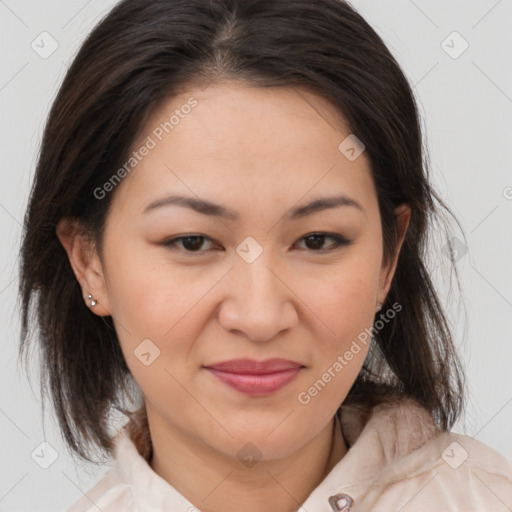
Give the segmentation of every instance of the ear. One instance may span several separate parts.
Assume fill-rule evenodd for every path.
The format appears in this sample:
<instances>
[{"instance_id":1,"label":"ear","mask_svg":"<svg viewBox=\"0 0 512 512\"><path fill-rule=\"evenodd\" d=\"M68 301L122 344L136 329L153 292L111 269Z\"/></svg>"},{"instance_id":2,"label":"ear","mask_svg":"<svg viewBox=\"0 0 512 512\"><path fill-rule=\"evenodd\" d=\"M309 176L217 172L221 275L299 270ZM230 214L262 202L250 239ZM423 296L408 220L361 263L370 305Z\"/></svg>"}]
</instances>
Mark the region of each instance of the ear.
<instances>
[{"instance_id":1,"label":"ear","mask_svg":"<svg viewBox=\"0 0 512 512\"><path fill-rule=\"evenodd\" d=\"M395 208L394 212L398 231L398 238L395 252L387 264L382 266L381 270L378 295L377 300L380 304L384 303L390 287L395 272L399 254L401 249L410 220L411 212L410 206L405 203Z\"/></svg>"},{"instance_id":2,"label":"ear","mask_svg":"<svg viewBox=\"0 0 512 512\"><path fill-rule=\"evenodd\" d=\"M81 287L84 299L84 307L89 307L90 301L86 296L91 294L93 298L98 303L90 310L100 316L107 316L111 314L108 300L108 296L103 267L97 253L95 245L90 236L88 236L82 231L76 218L64 217L57 223L56 233L60 241L67 253L73 271Z\"/></svg>"}]
</instances>

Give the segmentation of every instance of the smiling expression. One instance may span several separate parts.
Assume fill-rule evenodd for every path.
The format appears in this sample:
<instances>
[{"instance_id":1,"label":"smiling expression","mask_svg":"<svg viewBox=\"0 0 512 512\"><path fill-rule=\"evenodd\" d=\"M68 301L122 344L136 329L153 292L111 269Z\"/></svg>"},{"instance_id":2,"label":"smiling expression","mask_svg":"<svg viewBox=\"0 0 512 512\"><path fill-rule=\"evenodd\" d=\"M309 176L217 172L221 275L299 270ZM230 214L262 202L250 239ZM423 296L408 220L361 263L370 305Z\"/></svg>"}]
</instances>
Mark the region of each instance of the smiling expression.
<instances>
[{"instance_id":1,"label":"smiling expression","mask_svg":"<svg viewBox=\"0 0 512 512\"><path fill-rule=\"evenodd\" d=\"M389 285L382 262L383 248L377 196L366 152L351 161L338 147L351 133L332 104L308 91L289 88L256 88L226 82L203 90L192 87L162 104L148 119L133 147L138 149L150 136L157 143L115 189L106 224L101 270L104 282L94 293L99 302L94 311L112 315L128 367L145 395L149 417L230 456L249 440L269 458L282 457L308 442L330 421L355 381L369 349L366 344L310 404L300 404L296 397L318 380L364 329L372 327L376 302L383 302ZM259 377L234 386L205 366L240 358L262 361L275 357L293 361L302 367L282 385L252 394L239 387L265 385ZM193 96L198 104L166 134L154 131Z\"/></svg>"}]
</instances>

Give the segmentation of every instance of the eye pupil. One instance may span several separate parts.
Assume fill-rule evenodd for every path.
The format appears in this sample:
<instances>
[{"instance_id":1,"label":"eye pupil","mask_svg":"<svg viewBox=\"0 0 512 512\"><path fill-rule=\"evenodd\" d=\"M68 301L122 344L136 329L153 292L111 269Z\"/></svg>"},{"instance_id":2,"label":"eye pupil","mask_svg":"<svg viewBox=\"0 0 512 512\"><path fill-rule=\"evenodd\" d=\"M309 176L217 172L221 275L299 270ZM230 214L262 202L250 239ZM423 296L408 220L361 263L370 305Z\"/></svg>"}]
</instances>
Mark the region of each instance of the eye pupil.
<instances>
[{"instance_id":1,"label":"eye pupil","mask_svg":"<svg viewBox=\"0 0 512 512\"><path fill-rule=\"evenodd\" d=\"M188 237L183 237L182 242L184 247L188 250L194 251L195 250L201 247L203 237L199 236L186 236ZM190 240L193 240L192 245L186 242Z\"/></svg>"},{"instance_id":2,"label":"eye pupil","mask_svg":"<svg viewBox=\"0 0 512 512\"><path fill-rule=\"evenodd\" d=\"M325 236L326 235L318 234L313 234L306 237L306 241L314 240L313 241L313 247L308 247L310 248L317 249L322 247Z\"/></svg>"}]
</instances>

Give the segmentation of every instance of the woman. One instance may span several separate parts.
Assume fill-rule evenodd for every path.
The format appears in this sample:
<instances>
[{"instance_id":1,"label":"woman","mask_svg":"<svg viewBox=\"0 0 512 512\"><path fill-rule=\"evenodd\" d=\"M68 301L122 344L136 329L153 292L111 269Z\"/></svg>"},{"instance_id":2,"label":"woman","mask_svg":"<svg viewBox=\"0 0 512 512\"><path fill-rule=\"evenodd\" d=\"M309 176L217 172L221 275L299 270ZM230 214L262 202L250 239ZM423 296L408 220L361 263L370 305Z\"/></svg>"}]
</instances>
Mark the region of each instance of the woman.
<instances>
[{"instance_id":1,"label":"woman","mask_svg":"<svg viewBox=\"0 0 512 512\"><path fill-rule=\"evenodd\" d=\"M27 215L21 254L22 341L20 355L28 352L30 303L35 301L44 376L64 437L75 454L92 461L95 447L116 460L112 469L68 511L271 511L508 510L512 507L512 465L496 451L474 439L449 431L464 408L464 377L449 327L425 264L430 230L445 206L430 185L421 142L420 122L412 91L401 69L377 34L348 3L337 0L186 0L123 0L101 21L83 44L63 82L48 118ZM113 412L124 411L129 421L113 436L111 429Z\"/></svg>"}]
</instances>

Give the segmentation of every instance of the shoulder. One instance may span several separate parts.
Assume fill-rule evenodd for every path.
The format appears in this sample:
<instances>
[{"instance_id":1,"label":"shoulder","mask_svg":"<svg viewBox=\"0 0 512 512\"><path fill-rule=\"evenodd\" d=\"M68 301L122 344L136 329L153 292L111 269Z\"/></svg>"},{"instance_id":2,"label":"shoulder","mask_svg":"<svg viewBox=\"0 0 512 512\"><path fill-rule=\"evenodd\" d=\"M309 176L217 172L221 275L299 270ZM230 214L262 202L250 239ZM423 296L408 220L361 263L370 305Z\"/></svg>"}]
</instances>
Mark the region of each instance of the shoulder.
<instances>
[{"instance_id":1,"label":"shoulder","mask_svg":"<svg viewBox=\"0 0 512 512\"><path fill-rule=\"evenodd\" d=\"M450 511L506 512L512 510L512 463L491 447L469 436L448 432L441 432L420 447L397 461L391 473L382 478L382 486L376 482L376 493L373 510L377 511L397 508L403 512L418 512L436 510Z\"/></svg>"},{"instance_id":2,"label":"shoulder","mask_svg":"<svg viewBox=\"0 0 512 512\"><path fill-rule=\"evenodd\" d=\"M133 503L133 498L131 490L119 477L116 464L96 483L96 484L74 503L64 512L96 512L100 510L103 512L116 512L122 510L127 510L129 505Z\"/></svg>"},{"instance_id":3,"label":"shoulder","mask_svg":"<svg viewBox=\"0 0 512 512\"><path fill-rule=\"evenodd\" d=\"M512 512L512 463L491 447L469 436L440 430L435 426L430 412L411 399L392 401L373 408L370 414L360 413L358 409L346 409L343 432L352 446L345 457L347 467L342 472L342 491L350 495L354 500L353 512L387 512L394 509L403 512L417 512L439 510L446 512L487 512Z\"/></svg>"},{"instance_id":4,"label":"shoulder","mask_svg":"<svg viewBox=\"0 0 512 512\"><path fill-rule=\"evenodd\" d=\"M456 460L451 464L456 466L464 464L468 467L473 467L502 474L512 482L512 463L496 450L482 442L472 437L453 433L449 433L448 437L451 442L449 446L447 447L443 456L445 461Z\"/></svg>"}]
</instances>

